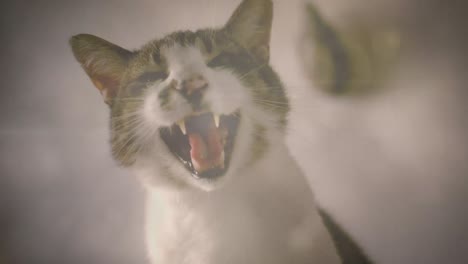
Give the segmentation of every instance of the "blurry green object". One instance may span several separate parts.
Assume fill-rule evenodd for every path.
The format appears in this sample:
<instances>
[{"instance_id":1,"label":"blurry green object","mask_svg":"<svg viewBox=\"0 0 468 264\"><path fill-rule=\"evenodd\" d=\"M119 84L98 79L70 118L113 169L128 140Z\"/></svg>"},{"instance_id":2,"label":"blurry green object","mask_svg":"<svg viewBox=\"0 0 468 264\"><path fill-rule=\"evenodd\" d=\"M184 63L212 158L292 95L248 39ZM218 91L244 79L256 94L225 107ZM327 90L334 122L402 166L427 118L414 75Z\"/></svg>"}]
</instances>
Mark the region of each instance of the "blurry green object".
<instances>
[{"instance_id":1,"label":"blurry green object","mask_svg":"<svg viewBox=\"0 0 468 264\"><path fill-rule=\"evenodd\" d=\"M354 24L346 25L346 30L339 30L328 23L320 14L313 4L307 2L306 7L307 15L304 38L301 44L301 54L308 76L317 87L330 94L361 94L376 90L388 74L397 59L400 46L399 34L395 30L373 27L369 25L365 26Z\"/></svg>"}]
</instances>

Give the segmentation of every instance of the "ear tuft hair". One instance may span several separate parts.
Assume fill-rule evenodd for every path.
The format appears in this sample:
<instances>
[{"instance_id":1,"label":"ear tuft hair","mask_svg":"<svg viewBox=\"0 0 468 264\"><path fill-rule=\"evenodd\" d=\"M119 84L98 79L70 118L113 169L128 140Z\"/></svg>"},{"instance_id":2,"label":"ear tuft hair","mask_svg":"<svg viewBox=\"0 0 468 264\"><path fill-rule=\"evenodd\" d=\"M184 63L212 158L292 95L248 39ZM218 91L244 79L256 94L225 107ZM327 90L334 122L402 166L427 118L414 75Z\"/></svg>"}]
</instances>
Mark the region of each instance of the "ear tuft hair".
<instances>
[{"instance_id":1,"label":"ear tuft hair","mask_svg":"<svg viewBox=\"0 0 468 264\"><path fill-rule=\"evenodd\" d=\"M75 57L88 75L96 87L101 93L106 103L111 105L111 99L115 96L120 85L121 79L124 72L133 53L116 45L98 37L88 34L80 34L70 38L70 44Z\"/></svg>"}]
</instances>

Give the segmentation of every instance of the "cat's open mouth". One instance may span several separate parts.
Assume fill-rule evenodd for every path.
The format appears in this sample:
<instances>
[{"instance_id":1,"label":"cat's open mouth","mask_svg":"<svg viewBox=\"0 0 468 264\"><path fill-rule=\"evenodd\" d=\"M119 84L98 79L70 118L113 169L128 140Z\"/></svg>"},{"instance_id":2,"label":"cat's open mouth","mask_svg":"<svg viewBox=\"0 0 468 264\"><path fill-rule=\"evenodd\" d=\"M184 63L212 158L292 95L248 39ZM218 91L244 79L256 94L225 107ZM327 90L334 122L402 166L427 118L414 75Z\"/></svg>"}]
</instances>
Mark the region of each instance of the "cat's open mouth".
<instances>
[{"instance_id":1,"label":"cat's open mouth","mask_svg":"<svg viewBox=\"0 0 468 264\"><path fill-rule=\"evenodd\" d=\"M169 127L164 127L160 129L160 135L171 151L184 165L191 173L196 178L212 179L223 175L229 167L235 139L239 123L240 115L238 112L228 115L216 115L210 112L203 113L189 116Z\"/></svg>"}]
</instances>

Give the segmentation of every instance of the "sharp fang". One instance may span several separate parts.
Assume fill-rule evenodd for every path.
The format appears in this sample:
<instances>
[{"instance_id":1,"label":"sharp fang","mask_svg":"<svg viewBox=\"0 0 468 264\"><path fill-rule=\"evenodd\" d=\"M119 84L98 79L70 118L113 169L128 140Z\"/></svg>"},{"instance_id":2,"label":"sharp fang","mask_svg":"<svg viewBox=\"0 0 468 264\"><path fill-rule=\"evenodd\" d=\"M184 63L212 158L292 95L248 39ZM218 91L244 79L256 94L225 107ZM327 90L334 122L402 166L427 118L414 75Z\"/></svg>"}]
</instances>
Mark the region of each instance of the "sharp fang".
<instances>
[{"instance_id":1,"label":"sharp fang","mask_svg":"<svg viewBox=\"0 0 468 264\"><path fill-rule=\"evenodd\" d=\"M181 130L184 135L188 134L187 133L185 124L185 120L182 120L177 123Z\"/></svg>"},{"instance_id":2,"label":"sharp fang","mask_svg":"<svg viewBox=\"0 0 468 264\"><path fill-rule=\"evenodd\" d=\"M216 114L213 114L215 124L217 128L219 128L220 122L220 116Z\"/></svg>"}]
</instances>

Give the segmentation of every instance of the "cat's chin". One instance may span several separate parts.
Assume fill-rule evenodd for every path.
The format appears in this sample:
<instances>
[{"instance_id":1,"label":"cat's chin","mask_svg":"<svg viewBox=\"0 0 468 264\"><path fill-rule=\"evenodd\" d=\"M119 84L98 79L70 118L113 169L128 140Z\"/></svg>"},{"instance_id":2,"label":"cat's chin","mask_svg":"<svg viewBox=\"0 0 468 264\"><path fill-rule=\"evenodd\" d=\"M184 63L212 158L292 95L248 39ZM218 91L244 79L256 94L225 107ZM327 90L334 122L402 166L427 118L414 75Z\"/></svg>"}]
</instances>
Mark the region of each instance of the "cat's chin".
<instances>
[{"instance_id":1,"label":"cat's chin","mask_svg":"<svg viewBox=\"0 0 468 264\"><path fill-rule=\"evenodd\" d=\"M166 127L161 127L159 130L161 138L175 158L185 167L195 180L207 183L208 189L214 188L213 183L218 181L228 171L234 149L234 144L238 130L241 117L239 111L226 115L218 115L211 112L200 112L189 115L170 126Z\"/></svg>"}]
</instances>

